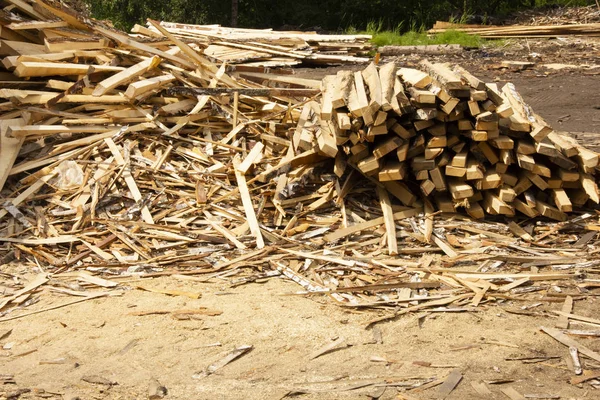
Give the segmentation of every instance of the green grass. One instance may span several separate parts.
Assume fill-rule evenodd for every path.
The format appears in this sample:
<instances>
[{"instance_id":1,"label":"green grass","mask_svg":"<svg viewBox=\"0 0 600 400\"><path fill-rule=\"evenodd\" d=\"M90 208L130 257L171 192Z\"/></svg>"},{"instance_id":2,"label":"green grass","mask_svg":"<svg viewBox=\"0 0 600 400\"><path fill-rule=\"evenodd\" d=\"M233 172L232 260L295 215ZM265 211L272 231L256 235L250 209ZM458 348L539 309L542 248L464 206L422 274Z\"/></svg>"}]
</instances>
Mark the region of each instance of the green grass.
<instances>
[{"instance_id":1,"label":"green grass","mask_svg":"<svg viewBox=\"0 0 600 400\"><path fill-rule=\"evenodd\" d=\"M391 30L383 28L383 21L369 21L364 32L360 32L350 26L345 32L349 34L355 34L362 33L372 35L372 43L378 47L389 45L409 46L420 45L453 44L458 44L464 47L474 48L478 48L489 42L476 35L469 35L465 33L454 30L449 30L443 33L434 35L428 35L424 26L417 26L413 20L407 30L403 28L403 24L401 23Z\"/></svg>"},{"instance_id":2,"label":"green grass","mask_svg":"<svg viewBox=\"0 0 600 400\"><path fill-rule=\"evenodd\" d=\"M391 31L367 32L372 35L372 43L378 47L389 45L409 46L420 45L451 44L458 44L464 47L478 48L487 42L479 36L475 35L469 35L463 32L453 30L449 30L443 33L433 35L429 35L425 32L421 31L410 31L405 33L401 33L397 30Z\"/></svg>"}]
</instances>

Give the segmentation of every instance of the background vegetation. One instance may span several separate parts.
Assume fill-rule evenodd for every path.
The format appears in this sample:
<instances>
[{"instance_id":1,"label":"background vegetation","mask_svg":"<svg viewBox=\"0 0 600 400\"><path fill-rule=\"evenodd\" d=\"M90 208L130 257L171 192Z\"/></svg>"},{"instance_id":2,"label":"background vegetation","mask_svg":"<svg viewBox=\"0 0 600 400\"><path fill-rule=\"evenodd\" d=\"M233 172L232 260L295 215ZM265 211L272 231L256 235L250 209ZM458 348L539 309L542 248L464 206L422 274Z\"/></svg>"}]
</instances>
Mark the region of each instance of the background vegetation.
<instances>
[{"instance_id":1,"label":"background vegetation","mask_svg":"<svg viewBox=\"0 0 600 400\"><path fill-rule=\"evenodd\" d=\"M460 20L464 22L480 23L493 22L492 16L504 15L510 12L525 8L558 5L582 5L593 4L595 0L300 0L282 0L276 1L254 0L232 0L239 5L238 26L258 28L311 29L330 31L366 31L369 23L380 32L387 31L399 33L422 30L431 27L436 20ZM86 4L93 17L111 20L115 26L125 30L130 29L135 23L144 24L147 18L195 24L219 24L231 26L232 1L228 0L76 0Z\"/></svg>"}]
</instances>

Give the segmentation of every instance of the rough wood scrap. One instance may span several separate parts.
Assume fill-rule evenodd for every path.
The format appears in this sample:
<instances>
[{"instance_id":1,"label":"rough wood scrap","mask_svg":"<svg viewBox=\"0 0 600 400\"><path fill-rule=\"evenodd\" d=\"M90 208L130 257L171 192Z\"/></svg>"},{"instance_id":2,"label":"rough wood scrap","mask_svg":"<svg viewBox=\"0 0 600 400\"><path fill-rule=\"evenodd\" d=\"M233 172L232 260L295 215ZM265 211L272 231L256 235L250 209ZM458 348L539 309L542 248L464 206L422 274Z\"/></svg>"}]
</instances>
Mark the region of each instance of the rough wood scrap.
<instances>
[{"instance_id":1,"label":"rough wood scrap","mask_svg":"<svg viewBox=\"0 0 600 400\"><path fill-rule=\"evenodd\" d=\"M464 48L460 45L452 44L442 44L440 45L425 45L403 46L388 45L379 47L377 50L382 56L407 55L413 54L426 55L456 54L462 52Z\"/></svg>"},{"instance_id":2,"label":"rough wood scrap","mask_svg":"<svg viewBox=\"0 0 600 400\"><path fill-rule=\"evenodd\" d=\"M523 25L494 26L482 25L468 25L458 24L440 21L437 21L428 33L433 34L442 33L448 30L456 30L470 34L492 39L497 38L497 39L515 37L525 38L534 37L553 37L571 35L586 35L597 36L600 32L600 23L586 23L553 25L537 25L533 26Z\"/></svg>"},{"instance_id":3,"label":"rough wood scrap","mask_svg":"<svg viewBox=\"0 0 600 400\"><path fill-rule=\"evenodd\" d=\"M196 281L232 277L248 282L281 275L296 282L308 293L328 295L342 305L354 307L395 307L379 321L422 310L465 312L497 300L563 303L567 294L578 300L598 279L597 261L585 246L599 244L592 233L600 230L597 214L584 214L570 219L565 194L575 211L594 198L597 155L552 131L537 143L529 132L511 129L510 114L498 112L505 103L502 92L448 66L437 65L435 79L423 71L405 70L395 74L395 65L336 75L333 95L322 103L314 81L277 82L294 87L270 88L228 73L223 65L213 64L187 43L167 34L158 47L87 21L62 9L49 9L76 34L110 40L110 47L83 53L66 50L44 54L43 62L17 57L9 63L74 64L85 70L81 75L31 76L26 89L2 89L2 176L6 176L0 211L0 258L3 264L1 308L2 320L20 318L119 293L114 287L132 285L128 280L167 276ZM463 209L472 216L511 212L510 206L530 218L540 213L567 221L558 224L542 219L533 223L516 218L511 230L504 224L476 222L458 213L448 220L441 214ZM43 301L53 294L76 296L76 300L49 305ZM8 268L20 271L25 267L45 271L41 276L9 275ZM198 296L198 292L162 289L153 289L160 295ZM149 67L129 69L156 56L162 61ZM26 21L35 22L20 6L12 10ZM554 296L547 287L558 280L562 291ZM119 70L93 70L104 63L114 65ZM431 191L431 199L422 201L421 186ZM454 84L453 89L444 88L438 77ZM31 50L28 46L10 44L10 49ZM93 96L99 85L105 93ZM75 283L80 290L65 289ZM22 44L43 45L33 40Z\"/></svg>"},{"instance_id":4,"label":"rough wood scrap","mask_svg":"<svg viewBox=\"0 0 600 400\"><path fill-rule=\"evenodd\" d=\"M193 43L202 49L203 53L218 61L244 65L256 65L260 63L269 62L269 66L290 66L301 64L313 65L355 63L369 63L368 53L371 49L370 41L371 35L326 35L313 32L295 32L221 27L217 25L196 25L167 22L160 22L161 26L169 32L182 40ZM149 23L147 28L136 25L131 31L139 36L156 39L161 37L161 32L154 26Z\"/></svg>"},{"instance_id":5,"label":"rough wood scrap","mask_svg":"<svg viewBox=\"0 0 600 400\"><path fill-rule=\"evenodd\" d=\"M373 63L361 72L354 72L354 85L345 101L336 101L332 111L321 115L322 119L335 123L343 114L353 121L349 128L338 127L336 134L340 157L336 155L337 163L341 165L341 160L359 170L364 176L386 185L388 191L405 206L413 205L414 197L424 196L436 201L438 210L454 212L462 210L475 218L482 218L486 215L514 216L518 213L531 217L539 215L563 222L568 213L589 202L598 205L599 196L594 172L598 162L598 154L581 146L568 137L556 132L528 106L513 84L508 83L500 90L492 84L486 84L461 67L431 63L425 60L420 63L420 69L399 68L397 74L404 86L402 96L410 99L412 113L398 112L389 106L384 109L382 93L386 93L387 105L393 82L386 71L395 69L392 63L377 68ZM333 85L339 81L339 75L323 79ZM389 189L391 184L402 184L402 193ZM326 100L336 88L328 88L322 96ZM325 101L330 109L333 101Z\"/></svg>"},{"instance_id":6,"label":"rough wood scrap","mask_svg":"<svg viewBox=\"0 0 600 400\"><path fill-rule=\"evenodd\" d=\"M511 23L515 24L530 25L552 25L575 24L583 23L600 22L600 9L597 3L587 6L571 6L546 7L524 10L522 10L512 16Z\"/></svg>"}]
</instances>

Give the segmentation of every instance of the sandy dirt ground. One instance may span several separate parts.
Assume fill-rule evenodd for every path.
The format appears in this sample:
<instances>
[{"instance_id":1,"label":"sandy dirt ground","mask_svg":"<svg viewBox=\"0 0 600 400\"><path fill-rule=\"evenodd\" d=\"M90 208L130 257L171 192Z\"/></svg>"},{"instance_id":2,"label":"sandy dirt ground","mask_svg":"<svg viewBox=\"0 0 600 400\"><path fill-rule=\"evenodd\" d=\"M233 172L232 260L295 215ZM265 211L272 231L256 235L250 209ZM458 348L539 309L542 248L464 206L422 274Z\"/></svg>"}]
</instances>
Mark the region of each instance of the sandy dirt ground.
<instances>
[{"instance_id":1,"label":"sandy dirt ground","mask_svg":"<svg viewBox=\"0 0 600 400\"><path fill-rule=\"evenodd\" d=\"M160 278L143 284L152 288L201 292L202 298L195 300L127 289L119 297L91 300L74 306L4 323L0 327L14 330L2 343L12 343L11 349L2 353L2 373L13 373L17 382L10 390L32 389L20 398L49 398L114 399L147 399L149 385L155 378L168 389L168 399L279 399L295 392L298 399L396 399L400 391L415 399L438 399L438 388L406 390L425 381L443 380L454 368L461 372L463 379L448 399L505 399L500 390L510 386L522 394L568 399L596 399L597 390L568 384L571 373L565 364L566 348L538 330L540 326L553 326L557 319L547 311L560 309L560 303L483 305L474 313L422 312L365 330L367 322L380 314L340 308L325 296L308 297L293 295L299 288L296 284L276 278L231 289L227 281L199 284L179 281L173 278ZM170 315L136 315L144 312L197 309L201 306L223 314L179 321ZM252 345L254 350L207 376L197 376L233 349L243 345ZM575 313L594 317L598 304L595 297L576 303ZM315 352L337 339L340 343L339 350L311 359ZM504 382L487 385L492 394L481 396L473 389L472 382ZM507 358L541 357L543 361L529 364ZM600 348L600 339L579 340L589 348ZM70 298L48 294L56 305ZM517 315L510 312L525 309L532 315Z\"/></svg>"},{"instance_id":2,"label":"sandy dirt ground","mask_svg":"<svg viewBox=\"0 0 600 400\"><path fill-rule=\"evenodd\" d=\"M302 287L278 277L234 287L230 285L237 277L217 278L202 282L165 277L128 282L115 292L121 295L99 299L0 323L0 398L23 399L147 399L155 379L168 390L165 399L436 399L441 397L439 384L452 372L464 376L447 399L509 399L503 392L512 387L527 398L600 399L600 392L588 384L574 385L568 382L574 376L567 363L568 349L540 331L540 326L553 326L563 298L558 295L557 302L517 303L510 301L480 305L475 311L458 313L430 311L412 314L366 329L367 323L385 311L344 309L325 296L304 296L293 294ZM600 133L600 79L599 70L578 68L548 71L537 68L519 72L503 71L489 67L501 59L499 54L482 63L475 55L457 61L485 78L498 77L500 81L513 81L528 103L559 130ZM34 304L13 314L30 311L75 300L72 296L42 291L43 305ZM598 300L593 293L575 303L573 313L598 318ZM207 375L202 373L236 348L250 344L254 349ZM137 284L150 288L177 290L201 294L200 299L167 295L134 289ZM1 271L28 280L37 272L13 265ZM206 315L193 315L189 320L172 311L196 309L206 307ZM600 351L599 338L576 338L583 345ZM313 358L321 348L337 342L337 350ZM594 59L570 57L568 64L594 63ZM573 288L549 287L547 291L565 294ZM484 381L488 395L474 387ZM592 329L587 325L571 324L573 328ZM600 370L600 365L588 362L588 368ZM537 358L534 363L514 358ZM9 381L4 375L14 375L14 384ZM317 76L328 71L319 70L310 76Z\"/></svg>"}]
</instances>

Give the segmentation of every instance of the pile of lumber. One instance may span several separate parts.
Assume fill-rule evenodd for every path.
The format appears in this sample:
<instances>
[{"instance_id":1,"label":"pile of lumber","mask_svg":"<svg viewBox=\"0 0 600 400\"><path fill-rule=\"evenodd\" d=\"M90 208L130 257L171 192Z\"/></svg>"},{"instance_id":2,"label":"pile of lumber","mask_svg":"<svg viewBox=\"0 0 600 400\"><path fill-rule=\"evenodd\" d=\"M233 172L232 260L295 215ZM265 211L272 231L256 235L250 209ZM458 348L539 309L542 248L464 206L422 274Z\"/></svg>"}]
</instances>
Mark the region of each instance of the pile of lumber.
<instances>
[{"instance_id":1,"label":"pile of lumber","mask_svg":"<svg viewBox=\"0 0 600 400\"><path fill-rule=\"evenodd\" d=\"M233 64L254 67L277 67L303 65L318 65L352 63L369 63L368 53L372 47L370 43L371 35L336 35L318 34L314 32L300 32L234 28L222 27L218 25L195 25L165 22L160 22L162 27L179 39L191 44L202 50L205 55L217 61ZM131 31L141 37L159 40L164 37L159 30L151 24L146 27L137 25Z\"/></svg>"},{"instance_id":2,"label":"pile of lumber","mask_svg":"<svg viewBox=\"0 0 600 400\"><path fill-rule=\"evenodd\" d=\"M420 63L420 69L398 68L393 62L379 67L374 64L359 72L342 71L323 79L323 94L320 103L310 102L305 105L294 138L294 146L306 150L316 147L323 153L335 159L335 173L341 178L349 165L380 184L405 206L415 206L423 196L444 213L463 209L474 218L483 218L485 214L513 216L518 212L529 217L541 215L560 221L566 220L568 212L589 202L599 203L595 174L599 161L598 154L579 145L575 140L557 133L527 105L511 83L507 83L501 90L495 84L485 83L458 66L452 68L446 64L433 64L425 60ZM382 196L384 202L391 204L386 197Z\"/></svg>"},{"instance_id":3,"label":"pile of lumber","mask_svg":"<svg viewBox=\"0 0 600 400\"><path fill-rule=\"evenodd\" d=\"M45 286L58 296L84 296L68 304L109 295L120 285L146 290L197 298L200 294L146 287L142 280L167 275L183 280L235 277L234 286L279 275L295 281L308 293L324 293L344 304L359 307L399 307L379 320L430 307L468 307L507 298L531 299L552 280L563 280L562 290L597 286L597 263L582 250L600 230L597 215L587 213L559 223L529 221L538 214L564 221L571 208L599 200L594 176L599 156L551 130L523 101L511 85L500 90L475 78L463 69L423 62L422 70L372 65L356 73L344 71L320 81L256 73L252 77L269 82L267 87L229 72L226 63L216 64L154 21L149 22L165 37L159 42L142 41L79 17L67 9L40 0L15 2L9 18L39 18L18 23L26 29L13 40L2 38L2 48L12 52L5 57L0 122L0 259L3 266L16 260L17 273L0 275L2 320L31 315L17 310L37 303ZM511 216L511 223L481 223L455 211L464 211L480 219L485 213ZM22 266L43 272L25 284L19 277ZM591 282L574 282L584 272ZM550 265L562 269L558 272L539 270ZM462 269L448 269L460 261Z\"/></svg>"},{"instance_id":4,"label":"pile of lumber","mask_svg":"<svg viewBox=\"0 0 600 400\"><path fill-rule=\"evenodd\" d=\"M597 4L586 6L554 6L541 8L521 10L514 15L513 18L509 18L512 24L533 25L558 25L575 24L600 23L600 8Z\"/></svg>"},{"instance_id":5,"label":"pile of lumber","mask_svg":"<svg viewBox=\"0 0 600 400\"><path fill-rule=\"evenodd\" d=\"M441 21L437 21L428 33L433 34L442 33L451 30L455 30L491 39L516 38L550 38L560 36L573 35L600 36L600 23L569 24L553 25L538 25L534 26L528 25L517 25L499 26L458 24Z\"/></svg>"}]
</instances>

